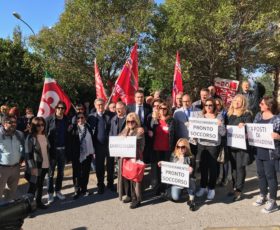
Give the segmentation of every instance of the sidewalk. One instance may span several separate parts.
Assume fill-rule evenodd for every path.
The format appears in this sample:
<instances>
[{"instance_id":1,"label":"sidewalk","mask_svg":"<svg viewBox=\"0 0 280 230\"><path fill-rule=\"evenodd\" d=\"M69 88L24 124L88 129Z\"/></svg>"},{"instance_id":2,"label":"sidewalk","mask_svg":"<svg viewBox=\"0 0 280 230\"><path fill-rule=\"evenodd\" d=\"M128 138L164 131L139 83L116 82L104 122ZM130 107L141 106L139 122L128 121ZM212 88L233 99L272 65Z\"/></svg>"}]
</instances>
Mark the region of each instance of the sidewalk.
<instances>
[{"instance_id":1,"label":"sidewalk","mask_svg":"<svg viewBox=\"0 0 280 230\"><path fill-rule=\"evenodd\" d=\"M253 207L252 204L255 200L258 192L255 164L253 163L247 170L247 176L244 193L244 199L236 203L232 203L230 198L226 196L227 192L227 188L221 187L217 187L215 200L206 202L202 199L198 200L199 206L197 211L191 212L185 202L174 203L161 198L152 196L151 192L146 192L141 207L134 210L129 209L129 204L124 204L119 201L117 194L108 190L102 195L97 194L95 173L90 175L89 189L93 191L94 195L88 197L84 197L74 201L72 198L73 192L72 180L71 175L68 174L63 182L63 192L67 198L65 201L57 201L46 210L41 210L34 213L34 218L27 218L23 226L23 230L36 229L52 230L55 229L64 230L68 229L83 230L100 229L104 230L127 229L132 230L137 229L141 230L150 229L161 229L165 230L180 229L213 229L220 227L246 227L240 229L256 229L260 226L263 227L257 229L273 229L270 227L276 225L280 226L280 211L269 214L264 214L260 212L262 207ZM280 227L275 227L274 229L280 229ZM278 192L278 197L280 196L280 192ZM48 198L44 195L44 199Z\"/></svg>"}]
</instances>

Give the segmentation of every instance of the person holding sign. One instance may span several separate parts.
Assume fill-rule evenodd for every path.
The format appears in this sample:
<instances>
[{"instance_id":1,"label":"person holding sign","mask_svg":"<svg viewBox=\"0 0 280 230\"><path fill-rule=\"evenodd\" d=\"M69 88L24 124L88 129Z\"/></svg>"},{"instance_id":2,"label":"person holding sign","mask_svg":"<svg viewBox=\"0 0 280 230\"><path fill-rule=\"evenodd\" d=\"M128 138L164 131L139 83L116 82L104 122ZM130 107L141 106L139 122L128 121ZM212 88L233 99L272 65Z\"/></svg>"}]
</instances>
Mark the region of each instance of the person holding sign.
<instances>
[{"instance_id":1,"label":"person holding sign","mask_svg":"<svg viewBox=\"0 0 280 230\"><path fill-rule=\"evenodd\" d=\"M217 113L215 100L211 98L207 98L205 102L202 112L198 116L202 118L211 119L217 119L218 132L218 136L217 140L198 139L198 155L200 158L200 162L201 180L200 184L201 188L196 194L197 197L201 197L207 193L207 200L213 200L215 196L215 188L217 177L217 159L221 143L221 136L223 136L227 133L224 125L222 116ZM208 186L208 191L206 190Z\"/></svg>"},{"instance_id":2,"label":"person holding sign","mask_svg":"<svg viewBox=\"0 0 280 230\"><path fill-rule=\"evenodd\" d=\"M192 154L191 151L190 147L189 142L186 138L180 138L177 142L173 153L171 154L170 161L171 162L179 164L185 164L189 165L188 169L190 175L191 173L191 177L189 181L189 187L187 188L189 196L189 200L188 204L191 211L195 211L195 204L194 200L195 196L194 195L196 187L194 173L193 174L194 168L194 163L195 159ZM164 194L166 198L171 199L175 201L179 201L183 189L184 188L176 185L172 185L169 189L168 188L165 194ZM158 166L161 167L161 161L159 161Z\"/></svg>"},{"instance_id":3,"label":"person holding sign","mask_svg":"<svg viewBox=\"0 0 280 230\"><path fill-rule=\"evenodd\" d=\"M142 160L143 158L143 153L145 145L144 130L141 126L141 123L139 118L137 114L135 113L129 113L126 118L126 125L124 129L119 135L120 136L137 136L136 160ZM141 182L128 181L125 177L123 179L125 194L128 195L129 187L130 186L131 193L131 197L132 201L130 207L131 209L135 209L141 205L142 196L141 191ZM126 197L127 200L130 197Z\"/></svg>"},{"instance_id":4,"label":"person holding sign","mask_svg":"<svg viewBox=\"0 0 280 230\"><path fill-rule=\"evenodd\" d=\"M151 127L153 131L153 147L154 153L155 163L151 167L155 166L155 178L156 183L155 190L156 195L160 195L160 193L165 192L165 186L161 182L161 171L157 165L159 161L169 161L171 153L174 148L175 144L175 121L171 114L171 110L166 102L162 102L159 106L159 110L153 112L152 117L151 123Z\"/></svg>"},{"instance_id":5,"label":"person holding sign","mask_svg":"<svg viewBox=\"0 0 280 230\"><path fill-rule=\"evenodd\" d=\"M251 164L251 159L249 153L249 151L234 147L228 147L229 152L232 171L233 181L233 185L234 193L233 191L234 198L233 196L233 201L241 200L242 196L242 191L244 186L246 174L246 165ZM251 123L253 120L252 114L247 108L247 100L245 96L238 94L234 98L230 107L228 111L228 125L239 126L241 129L247 123ZM231 191L228 195L232 195ZM248 150L248 144L247 147Z\"/></svg>"},{"instance_id":6,"label":"person holding sign","mask_svg":"<svg viewBox=\"0 0 280 230\"><path fill-rule=\"evenodd\" d=\"M260 206L266 203L266 206L262 210L263 213L270 213L274 211L278 210L278 206L276 202L278 185L277 178L276 170L280 171L279 170L280 146L280 118L277 114L277 104L276 100L271 97L265 96L261 101L259 105L261 112L258 113L255 118L254 123L267 124L273 124L273 132L271 135L274 140L275 149L271 149L259 147L256 147L256 161L257 171L259 182L260 194L253 206ZM269 191L269 197L267 196Z\"/></svg>"}]
</instances>

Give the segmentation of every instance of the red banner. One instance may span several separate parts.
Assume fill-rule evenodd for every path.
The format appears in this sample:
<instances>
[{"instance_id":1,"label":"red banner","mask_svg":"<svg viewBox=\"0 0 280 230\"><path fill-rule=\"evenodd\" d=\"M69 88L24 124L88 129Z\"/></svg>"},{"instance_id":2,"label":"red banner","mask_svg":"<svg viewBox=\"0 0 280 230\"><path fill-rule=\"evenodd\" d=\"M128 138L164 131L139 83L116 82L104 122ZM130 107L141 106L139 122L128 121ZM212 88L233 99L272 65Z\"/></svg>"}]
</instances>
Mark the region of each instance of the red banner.
<instances>
[{"instance_id":1,"label":"red banner","mask_svg":"<svg viewBox=\"0 0 280 230\"><path fill-rule=\"evenodd\" d=\"M173 86L172 93L173 105L175 108L176 104L176 96L179 92L183 92L183 83L181 71L180 61L179 52L177 51L175 66L174 71Z\"/></svg>"},{"instance_id":2,"label":"red banner","mask_svg":"<svg viewBox=\"0 0 280 230\"><path fill-rule=\"evenodd\" d=\"M51 115L55 112L55 108L57 104L59 101L63 101L66 105L66 109L65 114L67 115L71 107L71 102L69 98L63 91L56 81L52 78L46 73L46 75L44 83L43 90L39 107L37 116L43 117L45 118Z\"/></svg>"},{"instance_id":3,"label":"red banner","mask_svg":"<svg viewBox=\"0 0 280 230\"><path fill-rule=\"evenodd\" d=\"M107 97L100 74L97 64L96 60L96 58L94 62L95 78L96 94L96 98L100 98L104 100L105 102L107 101Z\"/></svg>"},{"instance_id":4,"label":"red banner","mask_svg":"<svg viewBox=\"0 0 280 230\"><path fill-rule=\"evenodd\" d=\"M137 43L136 43L133 48L131 52L130 57L127 59L125 64L115 84L115 87L113 91L112 100L113 102L117 102L119 98L126 104L131 104L135 103L134 96L136 90L138 90L138 58L137 47Z\"/></svg>"}]
</instances>

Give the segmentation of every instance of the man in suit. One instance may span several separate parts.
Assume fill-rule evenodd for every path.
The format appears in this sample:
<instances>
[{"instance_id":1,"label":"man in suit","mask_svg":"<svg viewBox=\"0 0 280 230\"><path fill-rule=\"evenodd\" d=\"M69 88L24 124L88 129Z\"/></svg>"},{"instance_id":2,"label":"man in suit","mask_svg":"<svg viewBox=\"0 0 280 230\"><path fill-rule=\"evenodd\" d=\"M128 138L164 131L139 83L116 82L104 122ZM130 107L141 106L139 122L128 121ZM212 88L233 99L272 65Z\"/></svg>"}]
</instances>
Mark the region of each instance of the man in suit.
<instances>
[{"instance_id":1,"label":"man in suit","mask_svg":"<svg viewBox=\"0 0 280 230\"><path fill-rule=\"evenodd\" d=\"M122 102L120 101L116 103L116 115L112 118L111 122L111 126L109 136L118 136L119 133L123 130L125 126L126 116L126 105Z\"/></svg>"},{"instance_id":2,"label":"man in suit","mask_svg":"<svg viewBox=\"0 0 280 230\"><path fill-rule=\"evenodd\" d=\"M97 98L94 102L95 107L96 111L88 116L88 122L90 126L94 132L94 142L96 161L96 172L98 183L97 182L98 190L98 194L103 194L105 187L104 181L105 173L105 160L106 158L107 180L107 188L113 191L114 190L114 158L109 157L109 146L108 148L109 135L111 124L111 120L114 114L109 111L105 111L105 102L103 99Z\"/></svg>"},{"instance_id":3,"label":"man in suit","mask_svg":"<svg viewBox=\"0 0 280 230\"><path fill-rule=\"evenodd\" d=\"M198 109L192 107L192 101L190 95L186 94L182 97L182 107L178 109L174 112L173 118L177 121L176 123L177 125L175 130L176 138L177 140L181 138L187 138L189 141L192 153L196 158L197 152L197 144L195 140L190 138L189 137L188 125L189 119ZM194 170L195 168L195 160L194 162Z\"/></svg>"},{"instance_id":4,"label":"man in suit","mask_svg":"<svg viewBox=\"0 0 280 230\"><path fill-rule=\"evenodd\" d=\"M139 117L141 122L141 126L144 128L145 134L145 149L143 155L143 161L146 163L150 163L151 145L151 139L148 135L148 130L151 130L150 125L147 118L148 118L148 116L151 112L151 107L148 105L144 103L144 92L141 90L137 90L135 93L135 104L131 105L128 106L128 113L133 112L135 112Z\"/></svg>"}]
</instances>

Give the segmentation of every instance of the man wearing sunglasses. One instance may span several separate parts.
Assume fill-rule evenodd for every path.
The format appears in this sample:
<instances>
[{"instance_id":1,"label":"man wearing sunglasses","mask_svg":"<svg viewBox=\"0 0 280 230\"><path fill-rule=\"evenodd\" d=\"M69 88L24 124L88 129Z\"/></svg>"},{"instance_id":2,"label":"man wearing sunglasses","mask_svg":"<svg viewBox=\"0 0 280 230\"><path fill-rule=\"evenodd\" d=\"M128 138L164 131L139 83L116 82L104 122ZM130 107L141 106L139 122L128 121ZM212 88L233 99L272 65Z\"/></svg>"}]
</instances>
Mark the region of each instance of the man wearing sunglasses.
<instances>
[{"instance_id":1,"label":"man wearing sunglasses","mask_svg":"<svg viewBox=\"0 0 280 230\"><path fill-rule=\"evenodd\" d=\"M15 116L8 115L3 117L2 125L0 128L0 202L6 185L7 183L8 188L8 192L5 198L6 200L10 200L15 198L17 188L20 174L20 162L22 161L24 154L24 136L22 132L16 130L17 120Z\"/></svg>"},{"instance_id":2,"label":"man wearing sunglasses","mask_svg":"<svg viewBox=\"0 0 280 230\"><path fill-rule=\"evenodd\" d=\"M65 196L61 193L62 183L64 175L64 169L66 161L66 154L68 150L67 133L70 124L68 118L64 114L66 109L66 105L63 101L59 101L55 108L55 114L46 118L46 132L48 140L50 144L50 166L48 182L48 203L52 203L54 200L54 195L53 197L54 191L56 197L61 200L65 200ZM57 167L57 176L54 189L54 174Z\"/></svg>"}]
</instances>

